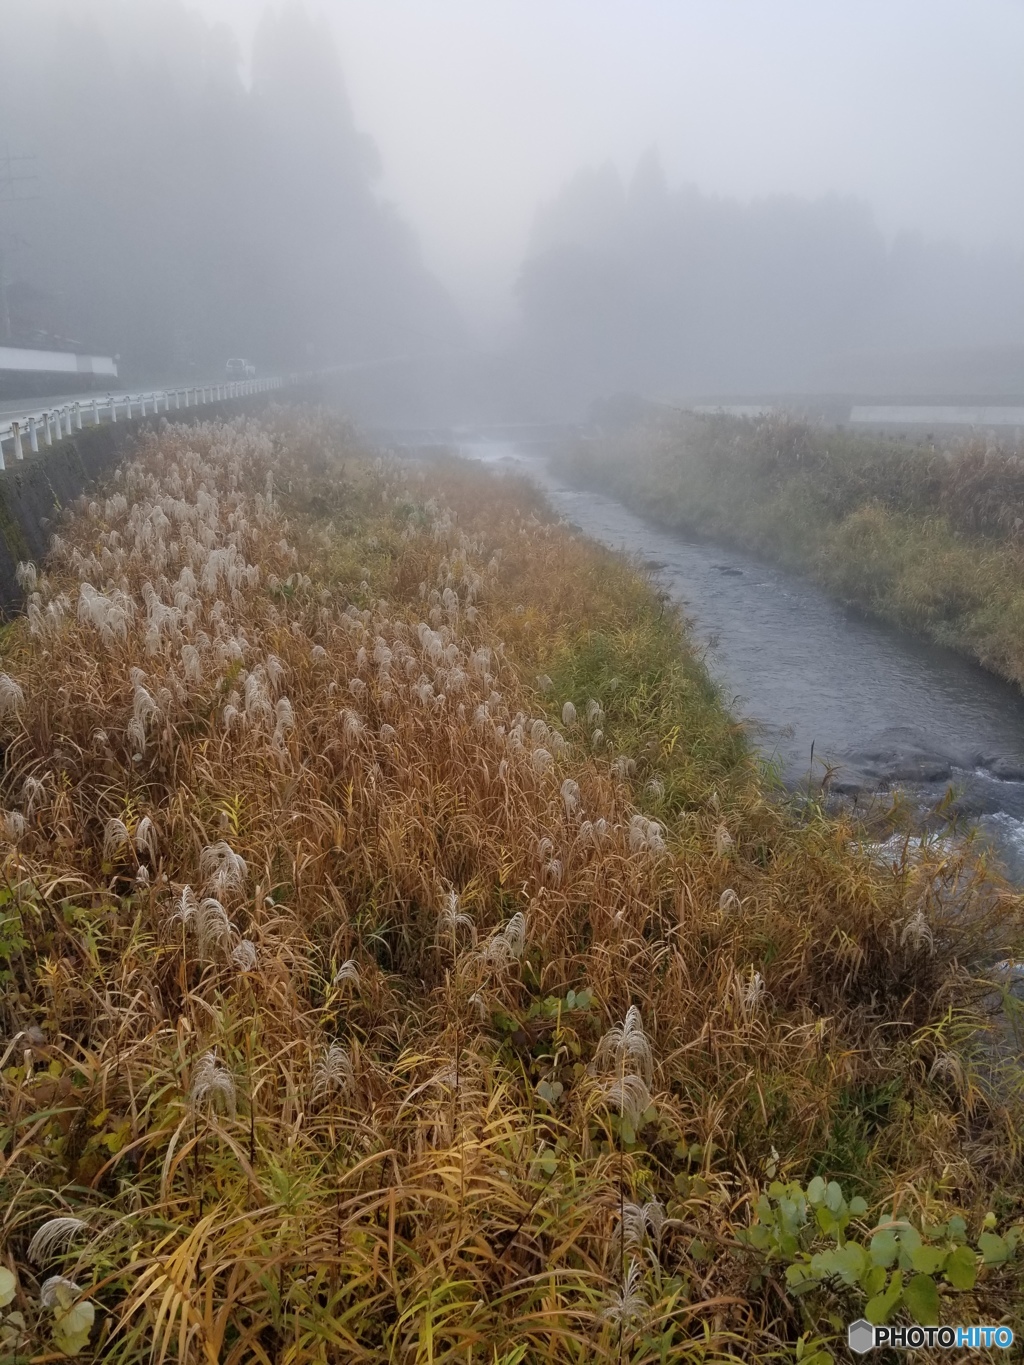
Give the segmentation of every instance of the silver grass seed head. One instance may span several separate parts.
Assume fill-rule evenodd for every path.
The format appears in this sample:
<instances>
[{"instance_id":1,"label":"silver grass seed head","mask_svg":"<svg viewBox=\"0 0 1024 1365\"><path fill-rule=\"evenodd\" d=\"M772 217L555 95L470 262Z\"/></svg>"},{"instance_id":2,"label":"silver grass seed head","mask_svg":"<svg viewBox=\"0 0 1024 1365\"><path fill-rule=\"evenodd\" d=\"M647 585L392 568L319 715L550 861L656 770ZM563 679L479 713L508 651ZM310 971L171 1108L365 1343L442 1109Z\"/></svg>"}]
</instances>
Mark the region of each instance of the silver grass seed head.
<instances>
[{"instance_id":1,"label":"silver grass seed head","mask_svg":"<svg viewBox=\"0 0 1024 1365\"><path fill-rule=\"evenodd\" d=\"M179 922L187 927L192 921L198 910L198 902L191 887L186 884L178 897L174 901L169 922L172 925Z\"/></svg>"},{"instance_id":2,"label":"silver grass seed head","mask_svg":"<svg viewBox=\"0 0 1024 1365\"><path fill-rule=\"evenodd\" d=\"M644 1114L651 1104L651 1096L647 1086L642 1078L634 1074L627 1074L617 1078L603 1088L600 1093L601 1100L608 1106L617 1110L624 1121L635 1131L640 1128Z\"/></svg>"},{"instance_id":3,"label":"silver grass seed head","mask_svg":"<svg viewBox=\"0 0 1024 1365\"><path fill-rule=\"evenodd\" d=\"M145 755L147 738L145 725L143 721L136 717L132 717L126 728L126 737L134 757L140 760Z\"/></svg>"},{"instance_id":4,"label":"silver grass seed head","mask_svg":"<svg viewBox=\"0 0 1024 1365\"><path fill-rule=\"evenodd\" d=\"M18 811L5 811L0 814L0 823L5 837L11 842L16 842L26 834L27 824L25 817Z\"/></svg>"},{"instance_id":5,"label":"silver grass seed head","mask_svg":"<svg viewBox=\"0 0 1024 1365\"><path fill-rule=\"evenodd\" d=\"M31 561L18 561L15 573L16 581L23 591L30 592L35 591L37 584L37 572L35 564Z\"/></svg>"},{"instance_id":6,"label":"silver grass seed head","mask_svg":"<svg viewBox=\"0 0 1024 1365\"><path fill-rule=\"evenodd\" d=\"M525 948L527 928L527 919L524 912L519 911L512 916L502 931L514 958L521 958Z\"/></svg>"},{"instance_id":7,"label":"silver grass seed head","mask_svg":"<svg viewBox=\"0 0 1024 1365\"><path fill-rule=\"evenodd\" d=\"M336 987L349 982L358 988L360 981L360 975L358 963L355 959L347 959L335 973L331 984Z\"/></svg>"},{"instance_id":8,"label":"silver grass seed head","mask_svg":"<svg viewBox=\"0 0 1024 1365\"><path fill-rule=\"evenodd\" d=\"M148 853L151 859L155 860L157 853L157 837L156 828L150 816L144 816L138 823L134 832L133 842L138 853Z\"/></svg>"},{"instance_id":9,"label":"silver grass seed head","mask_svg":"<svg viewBox=\"0 0 1024 1365\"><path fill-rule=\"evenodd\" d=\"M0 673L0 720L10 715L15 715L24 702L24 694L20 685L6 673Z\"/></svg>"},{"instance_id":10,"label":"silver grass seed head","mask_svg":"<svg viewBox=\"0 0 1024 1365\"><path fill-rule=\"evenodd\" d=\"M476 926L471 916L460 909L460 900L457 893L452 889L445 893L438 915L438 935L453 936L462 928L470 932L472 942L476 944Z\"/></svg>"},{"instance_id":11,"label":"silver grass seed head","mask_svg":"<svg viewBox=\"0 0 1024 1365\"><path fill-rule=\"evenodd\" d=\"M763 1003L766 993L764 980L762 974L756 970L752 970L748 979L742 986L742 998L745 1009L754 1010Z\"/></svg>"},{"instance_id":12,"label":"silver grass seed head","mask_svg":"<svg viewBox=\"0 0 1024 1365\"><path fill-rule=\"evenodd\" d=\"M40 1290L40 1303L43 1308L50 1309L65 1307L80 1296L82 1292L81 1288L75 1281L59 1275L48 1277L43 1283Z\"/></svg>"},{"instance_id":13,"label":"silver grass seed head","mask_svg":"<svg viewBox=\"0 0 1024 1365\"><path fill-rule=\"evenodd\" d=\"M635 1258L631 1260L622 1286L611 1293L602 1315L606 1320L618 1324L625 1331L631 1331L640 1326L647 1315L649 1306L643 1292L641 1268Z\"/></svg>"},{"instance_id":14,"label":"silver grass seed head","mask_svg":"<svg viewBox=\"0 0 1024 1365\"><path fill-rule=\"evenodd\" d=\"M216 898L208 897L199 902L193 921L196 929L200 954L204 957L208 956L211 949L218 949L223 947L231 940L233 928L224 908Z\"/></svg>"},{"instance_id":15,"label":"silver grass seed head","mask_svg":"<svg viewBox=\"0 0 1024 1365\"><path fill-rule=\"evenodd\" d=\"M229 890L242 890L247 873L247 865L244 859L229 846L226 841L221 841L203 848L200 857L200 871L205 883L218 892Z\"/></svg>"},{"instance_id":16,"label":"silver grass seed head","mask_svg":"<svg viewBox=\"0 0 1024 1365\"><path fill-rule=\"evenodd\" d=\"M641 1014L637 1006L630 1006L622 1025L616 1025L606 1032L599 1042L595 1058L598 1065L609 1064L622 1073L637 1071L647 1085L651 1083L653 1072L653 1056L650 1043L644 1031Z\"/></svg>"},{"instance_id":17,"label":"silver grass seed head","mask_svg":"<svg viewBox=\"0 0 1024 1365\"><path fill-rule=\"evenodd\" d=\"M48 1220L39 1227L29 1243L27 1254L29 1259L37 1265L43 1264L58 1252L66 1251L70 1242L80 1233L88 1231L88 1225L84 1220L71 1216L58 1216Z\"/></svg>"},{"instance_id":18,"label":"silver grass seed head","mask_svg":"<svg viewBox=\"0 0 1024 1365\"><path fill-rule=\"evenodd\" d=\"M930 956L935 954L934 934L925 916L923 908L919 906L913 915L907 920L900 937L900 947L910 946L914 951L920 953L922 948L926 948Z\"/></svg>"},{"instance_id":19,"label":"silver grass seed head","mask_svg":"<svg viewBox=\"0 0 1024 1365\"><path fill-rule=\"evenodd\" d=\"M617 1260L625 1251L640 1252L649 1233L653 1246L658 1246L666 1219L664 1207L658 1200L654 1199L641 1204L626 1201L622 1207L620 1223L612 1237L613 1257Z\"/></svg>"},{"instance_id":20,"label":"silver grass seed head","mask_svg":"<svg viewBox=\"0 0 1024 1365\"><path fill-rule=\"evenodd\" d=\"M355 1080L354 1067L349 1053L340 1043L332 1043L317 1063L313 1071L312 1086L312 1093L315 1098L324 1093L335 1091L343 1095L347 1093L353 1088Z\"/></svg>"},{"instance_id":21,"label":"silver grass seed head","mask_svg":"<svg viewBox=\"0 0 1024 1365\"><path fill-rule=\"evenodd\" d=\"M241 973L248 973L256 970L258 965L258 952L255 944L250 939L242 938L234 947L230 954L231 964Z\"/></svg>"},{"instance_id":22,"label":"silver grass seed head","mask_svg":"<svg viewBox=\"0 0 1024 1365\"><path fill-rule=\"evenodd\" d=\"M203 1055L195 1065L190 1090L190 1105L194 1112L204 1107L215 1109L221 1104L229 1116L234 1118L236 1113L236 1090L234 1081L228 1070L219 1063L215 1053L211 1050Z\"/></svg>"},{"instance_id":23,"label":"silver grass seed head","mask_svg":"<svg viewBox=\"0 0 1024 1365\"><path fill-rule=\"evenodd\" d=\"M22 795L25 806L26 815L31 816L43 800L45 793L45 783L43 779L32 776L27 776L24 781L22 787Z\"/></svg>"},{"instance_id":24,"label":"silver grass seed head","mask_svg":"<svg viewBox=\"0 0 1024 1365\"><path fill-rule=\"evenodd\" d=\"M356 744L363 732L363 720L357 711L346 709L341 712L341 722L343 738L346 744L351 746Z\"/></svg>"},{"instance_id":25,"label":"silver grass seed head","mask_svg":"<svg viewBox=\"0 0 1024 1365\"><path fill-rule=\"evenodd\" d=\"M542 747L534 748L531 758L532 764L534 771L537 775L542 775L547 772L553 762L553 756L548 750Z\"/></svg>"},{"instance_id":26,"label":"silver grass seed head","mask_svg":"<svg viewBox=\"0 0 1024 1365\"><path fill-rule=\"evenodd\" d=\"M103 860L109 863L123 850L132 847L132 840L126 825L119 818L113 817L106 822L104 829Z\"/></svg>"}]
</instances>

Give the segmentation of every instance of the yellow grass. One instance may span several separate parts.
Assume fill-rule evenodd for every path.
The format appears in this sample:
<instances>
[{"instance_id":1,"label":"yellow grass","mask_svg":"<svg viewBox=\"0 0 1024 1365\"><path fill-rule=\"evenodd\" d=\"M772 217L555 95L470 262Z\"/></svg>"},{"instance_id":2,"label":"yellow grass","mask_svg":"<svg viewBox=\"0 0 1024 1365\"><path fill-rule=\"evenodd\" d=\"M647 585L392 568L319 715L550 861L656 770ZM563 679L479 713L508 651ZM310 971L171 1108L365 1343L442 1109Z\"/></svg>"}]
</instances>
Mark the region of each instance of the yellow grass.
<instances>
[{"instance_id":1,"label":"yellow grass","mask_svg":"<svg viewBox=\"0 0 1024 1365\"><path fill-rule=\"evenodd\" d=\"M56 1359L60 1311L39 1306L43 1281L60 1273L97 1309L85 1357L126 1362L781 1360L814 1324L735 1238L767 1178L835 1177L879 1210L1011 1219L1021 1211L1020 1097L1016 1070L986 1040L987 963L1018 950L1021 904L966 853L937 849L888 869L854 846L855 832L811 807L797 820L763 790L756 765L675 621L633 569L551 521L533 491L450 461L409 469L373 462L338 425L283 413L255 423L165 429L94 501L74 510L3 657L3 1018L0 1229L28 1357ZM983 1277L963 1320L1001 1319L1015 1290L1013 1268ZM628 1204L660 1206L665 1226L621 1237ZM31 1237L62 1214L82 1219L40 1252ZM841 1294L819 1302L821 1332L850 1305Z\"/></svg>"}]
</instances>

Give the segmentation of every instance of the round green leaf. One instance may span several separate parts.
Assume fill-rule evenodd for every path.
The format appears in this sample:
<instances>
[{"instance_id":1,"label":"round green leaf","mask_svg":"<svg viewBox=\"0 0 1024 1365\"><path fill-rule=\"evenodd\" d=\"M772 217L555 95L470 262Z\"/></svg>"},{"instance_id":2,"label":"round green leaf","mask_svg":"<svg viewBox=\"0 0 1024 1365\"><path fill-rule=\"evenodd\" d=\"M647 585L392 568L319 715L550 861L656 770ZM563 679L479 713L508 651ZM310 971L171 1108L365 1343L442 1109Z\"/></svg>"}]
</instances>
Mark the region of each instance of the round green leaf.
<instances>
[{"instance_id":1,"label":"round green leaf","mask_svg":"<svg viewBox=\"0 0 1024 1365\"><path fill-rule=\"evenodd\" d=\"M12 1301L15 1295L17 1283L14 1275L7 1267L0 1266L0 1307L4 1307Z\"/></svg>"},{"instance_id":2,"label":"round green leaf","mask_svg":"<svg viewBox=\"0 0 1024 1365\"><path fill-rule=\"evenodd\" d=\"M864 1312L866 1319L873 1324L878 1325L886 1323L901 1300L903 1289L902 1272L895 1271L886 1290L875 1295L867 1302Z\"/></svg>"},{"instance_id":3,"label":"round green leaf","mask_svg":"<svg viewBox=\"0 0 1024 1365\"><path fill-rule=\"evenodd\" d=\"M966 1245L960 1245L950 1255L946 1263L944 1271L945 1277L954 1288L961 1290L968 1290L974 1287L977 1275L977 1263L975 1253Z\"/></svg>"},{"instance_id":4,"label":"round green leaf","mask_svg":"<svg viewBox=\"0 0 1024 1365\"><path fill-rule=\"evenodd\" d=\"M824 1181L820 1176L816 1176L810 1182L807 1187L807 1199L813 1205L818 1205L824 1200L826 1187Z\"/></svg>"},{"instance_id":5,"label":"round green leaf","mask_svg":"<svg viewBox=\"0 0 1024 1365\"><path fill-rule=\"evenodd\" d=\"M914 1271L929 1275L935 1274L943 1267L948 1254L945 1248L922 1245L911 1252L911 1266Z\"/></svg>"},{"instance_id":6,"label":"round green leaf","mask_svg":"<svg viewBox=\"0 0 1024 1365\"><path fill-rule=\"evenodd\" d=\"M978 1245L986 1264L1001 1264L1008 1259L1010 1249L1004 1238L991 1232L986 1231L979 1234Z\"/></svg>"},{"instance_id":7,"label":"round green leaf","mask_svg":"<svg viewBox=\"0 0 1024 1365\"><path fill-rule=\"evenodd\" d=\"M880 1293L884 1288L888 1277L885 1267L876 1264L869 1266L861 1275L861 1286L868 1296L873 1296Z\"/></svg>"},{"instance_id":8,"label":"round green leaf","mask_svg":"<svg viewBox=\"0 0 1024 1365\"><path fill-rule=\"evenodd\" d=\"M867 1201L861 1196L854 1196L849 1203L849 1212L855 1217L862 1217L867 1211Z\"/></svg>"},{"instance_id":9,"label":"round green leaf","mask_svg":"<svg viewBox=\"0 0 1024 1365\"><path fill-rule=\"evenodd\" d=\"M961 1215L955 1215L948 1221L948 1233L951 1240L958 1243L964 1241L966 1237L966 1222Z\"/></svg>"},{"instance_id":10,"label":"round green leaf","mask_svg":"<svg viewBox=\"0 0 1024 1365\"><path fill-rule=\"evenodd\" d=\"M893 1229L883 1229L872 1236L870 1244L870 1258L874 1264L886 1267L890 1266L896 1258L897 1250L897 1239Z\"/></svg>"},{"instance_id":11,"label":"round green leaf","mask_svg":"<svg viewBox=\"0 0 1024 1365\"><path fill-rule=\"evenodd\" d=\"M56 1344L66 1355L73 1356L79 1354L88 1342L89 1334L95 1318L95 1307L89 1300L83 1300L64 1310L56 1310L53 1332Z\"/></svg>"},{"instance_id":12,"label":"round green leaf","mask_svg":"<svg viewBox=\"0 0 1024 1365\"><path fill-rule=\"evenodd\" d=\"M937 1287L930 1275L918 1274L911 1278L903 1293L904 1303L920 1325L937 1325L939 1318L939 1297Z\"/></svg>"}]
</instances>

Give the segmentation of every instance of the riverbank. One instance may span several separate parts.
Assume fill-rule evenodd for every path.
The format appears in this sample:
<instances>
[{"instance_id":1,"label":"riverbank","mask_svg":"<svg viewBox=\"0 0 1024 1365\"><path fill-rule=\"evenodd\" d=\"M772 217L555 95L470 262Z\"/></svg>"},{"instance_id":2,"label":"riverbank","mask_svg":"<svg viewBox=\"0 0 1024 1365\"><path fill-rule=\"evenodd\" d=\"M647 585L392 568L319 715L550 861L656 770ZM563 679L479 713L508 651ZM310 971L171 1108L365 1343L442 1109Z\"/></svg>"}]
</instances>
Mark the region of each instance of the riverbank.
<instances>
[{"instance_id":1,"label":"riverbank","mask_svg":"<svg viewBox=\"0 0 1024 1365\"><path fill-rule=\"evenodd\" d=\"M1020 687L1024 684L1024 466L1018 450L991 447L982 437L943 449L817 427L777 416L754 419L674 413L655 416L631 428L573 445L555 464L565 478L607 490L659 525L733 544L813 579L840 600L964 654Z\"/></svg>"},{"instance_id":2,"label":"riverbank","mask_svg":"<svg viewBox=\"0 0 1024 1365\"><path fill-rule=\"evenodd\" d=\"M211 1360L417 1360L427 1343L435 1361L777 1360L782 1352L824 1365L843 1323L864 1310L901 1319L1023 1323L1015 1227L1024 1215L1019 1067L987 1046L997 958L1022 955L1021 900L948 847L878 864L851 827L810 805L799 820L767 796L753 756L673 614L629 564L555 523L536 489L460 462L378 464L336 425L282 418L164 431L109 487L69 520L28 615L4 639L5 823L3 1240L18 1299L1 1310L22 1312L33 1353L85 1344L106 1361L142 1362L180 1336Z\"/></svg>"}]
</instances>

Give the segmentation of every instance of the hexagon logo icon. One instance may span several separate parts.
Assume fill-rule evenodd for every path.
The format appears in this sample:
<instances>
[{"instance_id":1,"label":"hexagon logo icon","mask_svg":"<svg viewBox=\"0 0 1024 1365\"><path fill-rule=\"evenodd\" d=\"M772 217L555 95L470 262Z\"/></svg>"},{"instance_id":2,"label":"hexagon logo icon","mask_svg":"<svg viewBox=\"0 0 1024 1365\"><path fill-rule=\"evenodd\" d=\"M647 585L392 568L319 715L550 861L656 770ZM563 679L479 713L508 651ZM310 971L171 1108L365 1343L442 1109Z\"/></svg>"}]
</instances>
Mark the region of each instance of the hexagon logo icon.
<instances>
[{"instance_id":1,"label":"hexagon logo icon","mask_svg":"<svg viewBox=\"0 0 1024 1365\"><path fill-rule=\"evenodd\" d=\"M863 1354L874 1348L874 1329L871 1323L862 1318L848 1325L848 1347L857 1354Z\"/></svg>"}]
</instances>

